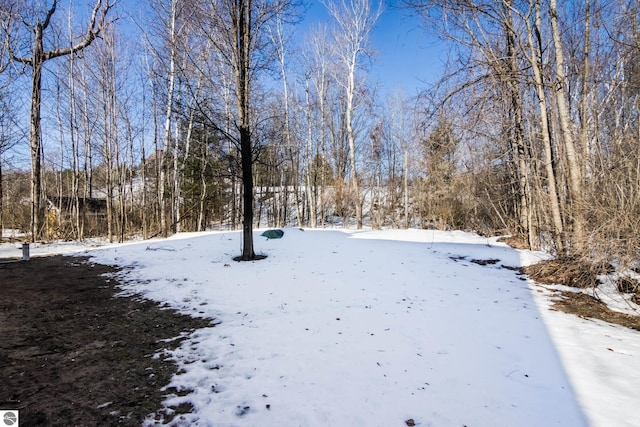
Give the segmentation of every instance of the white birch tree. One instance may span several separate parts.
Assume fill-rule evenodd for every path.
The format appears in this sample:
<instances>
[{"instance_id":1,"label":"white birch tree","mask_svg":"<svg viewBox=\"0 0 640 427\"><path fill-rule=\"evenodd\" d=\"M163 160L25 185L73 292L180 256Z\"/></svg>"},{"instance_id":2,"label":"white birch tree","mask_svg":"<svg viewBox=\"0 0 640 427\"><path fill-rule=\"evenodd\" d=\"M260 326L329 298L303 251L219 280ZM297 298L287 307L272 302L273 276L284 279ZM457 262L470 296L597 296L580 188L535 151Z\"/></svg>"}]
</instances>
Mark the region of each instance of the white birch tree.
<instances>
[{"instance_id":1,"label":"white birch tree","mask_svg":"<svg viewBox=\"0 0 640 427\"><path fill-rule=\"evenodd\" d=\"M334 34L336 55L344 68L345 73L343 78L338 77L339 84L343 87L346 101L345 114L346 135L349 147L349 161L351 169L351 183L355 205L356 219L356 225L358 229L362 228L363 222L362 203L360 199L360 190L356 154L356 133L354 129L354 124L357 107L356 93L362 83L359 79L357 74L363 60L368 53L367 48L368 40L372 30L383 10L383 3L379 0L376 7L372 7L372 0L323 0L323 3L335 21L336 27Z\"/></svg>"}]
</instances>

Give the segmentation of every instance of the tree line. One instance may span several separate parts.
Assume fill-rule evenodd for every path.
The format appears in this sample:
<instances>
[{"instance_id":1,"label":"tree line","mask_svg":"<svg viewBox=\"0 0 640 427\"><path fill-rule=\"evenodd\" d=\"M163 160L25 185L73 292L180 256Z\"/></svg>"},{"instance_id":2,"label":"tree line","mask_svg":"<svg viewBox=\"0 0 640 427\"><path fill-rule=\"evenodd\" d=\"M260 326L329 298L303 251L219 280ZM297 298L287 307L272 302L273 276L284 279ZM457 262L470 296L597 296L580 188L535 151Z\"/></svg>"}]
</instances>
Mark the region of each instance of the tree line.
<instances>
[{"instance_id":1,"label":"tree line","mask_svg":"<svg viewBox=\"0 0 640 427\"><path fill-rule=\"evenodd\" d=\"M81 239L98 234L120 241L135 235L149 237L210 228L241 228L245 234L241 259L253 259L252 227L293 225L315 227L331 225L460 229L509 234L524 247L549 249L561 255L637 259L640 176L638 105L639 1L630 0L559 2L552 0L402 0L395 6L422 19L424 31L438 38L448 56L443 76L414 96L383 93L366 73L372 47L369 36L386 5L370 0L322 0L329 19L299 33L306 6L293 0L160 0L133 4L99 0L86 10L70 2L51 1L38 4L17 0L1 0L2 46L0 65L0 225L28 231L32 239L59 237ZM23 167L25 147L29 147L30 170Z\"/></svg>"},{"instance_id":2,"label":"tree line","mask_svg":"<svg viewBox=\"0 0 640 427\"><path fill-rule=\"evenodd\" d=\"M404 4L419 11L431 27L451 46L448 71L438 84L425 94L429 117L455 117L456 127L452 132L467 146L470 153L461 157L460 161L469 162L477 191L486 193L485 209L507 229L515 230L528 247L552 247L560 255L586 255L592 258L610 257L638 260L638 192L640 188L638 106L638 17L639 3L635 1L596 1L558 2L554 0L450 1L411 1Z\"/></svg>"}]
</instances>

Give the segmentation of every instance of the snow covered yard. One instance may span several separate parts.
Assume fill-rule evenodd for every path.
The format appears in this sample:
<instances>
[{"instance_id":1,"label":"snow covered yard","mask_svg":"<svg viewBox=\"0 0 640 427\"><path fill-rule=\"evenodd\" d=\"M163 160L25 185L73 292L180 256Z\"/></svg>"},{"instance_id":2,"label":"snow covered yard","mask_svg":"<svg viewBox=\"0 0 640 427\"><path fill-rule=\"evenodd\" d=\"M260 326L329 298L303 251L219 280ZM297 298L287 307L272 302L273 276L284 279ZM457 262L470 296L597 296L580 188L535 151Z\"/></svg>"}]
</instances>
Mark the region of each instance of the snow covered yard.
<instances>
[{"instance_id":1,"label":"snow covered yard","mask_svg":"<svg viewBox=\"0 0 640 427\"><path fill-rule=\"evenodd\" d=\"M627 426L640 425L640 417L634 404L640 391L640 348L636 331L549 310L550 298L545 289L529 283L511 269L543 259L545 254L514 250L498 242L467 233L408 230L362 231L286 229L283 239L267 240L256 233L256 252L269 255L265 260L242 264L230 260L240 252L240 232L182 234L166 239L88 251L96 262L133 267L122 273L126 292L138 293L191 315L214 318L219 325L197 331L172 355L183 370L171 383L176 393L165 402L171 407L190 402L195 411L180 417L184 425L221 426L245 425L278 426L410 425L427 426Z\"/></svg>"},{"instance_id":2,"label":"snow covered yard","mask_svg":"<svg viewBox=\"0 0 640 427\"><path fill-rule=\"evenodd\" d=\"M240 264L230 260L240 252L240 232L224 232L180 234L171 238L94 248L101 242L38 244L31 249L34 256L56 253L90 255L98 262L129 267L121 272L125 292L138 293L190 315L215 319L217 326L195 331L171 356L182 369L168 389L167 407L192 404L193 412L176 417L173 424L211 426L323 426L327 425L420 426L638 426L640 422L636 401L640 391L640 342L637 331L600 321L581 318L551 309L555 286L543 286L527 281L512 268L547 259L547 254L513 250L498 242L467 233L408 230L367 231L286 229L282 240L267 240L256 233L256 251L269 255L266 260ZM1 258L19 256L18 243L0 245Z\"/></svg>"}]
</instances>

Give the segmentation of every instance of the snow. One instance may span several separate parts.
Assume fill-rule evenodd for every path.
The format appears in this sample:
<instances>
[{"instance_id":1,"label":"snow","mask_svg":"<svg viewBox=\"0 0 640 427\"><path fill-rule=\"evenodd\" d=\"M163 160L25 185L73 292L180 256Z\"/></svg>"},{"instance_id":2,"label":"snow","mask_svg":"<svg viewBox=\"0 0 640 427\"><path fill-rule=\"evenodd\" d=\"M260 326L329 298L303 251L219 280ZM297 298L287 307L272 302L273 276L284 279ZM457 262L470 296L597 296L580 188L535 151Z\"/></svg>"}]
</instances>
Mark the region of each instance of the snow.
<instances>
[{"instance_id":1,"label":"snow","mask_svg":"<svg viewBox=\"0 0 640 427\"><path fill-rule=\"evenodd\" d=\"M29 243L29 253L31 257L37 256L60 255L70 255L80 253L92 248L102 247L106 244L104 240L100 239L88 239L83 242L67 241L41 242ZM23 242L18 242L0 244L0 262L4 260L21 259L23 255ZM28 238L23 241L28 242Z\"/></svg>"},{"instance_id":2,"label":"snow","mask_svg":"<svg viewBox=\"0 0 640 427\"><path fill-rule=\"evenodd\" d=\"M595 290L591 290L592 294L605 303L612 310L626 314L633 315L640 315L639 306L631 301L633 294L624 294L619 291L616 284L617 280L623 277L630 278L640 283L640 274L628 270L599 276L600 285ZM589 290L583 290L583 292L589 292Z\"/></svg>"},{"instance_id":3,"label":"snow","mask_svg":"<svg viewBox=\"0 0 640 427\"><path fill-rule=\"evenodd\" d=\"M191 402L195 411L175 419L177 425L224 426L341 426L345 425L404 426L410 418L419 426L640 426L636 403L640 388L640 343L636 331L551 310L552 292L518 275L514 268L548 258L546 253L514 250L495 240L468 233L415 230L303 230L286 228L283 239L267 240L255 231L256 252L268 255L263 261L237 263L230 259L240 253L240 232L183 233L170 238L78 250L78 254L91 256L95 262L131 267L122 270L123 293L139 294L190 315L211 318L216 325L192 332L176 351L159 357L172 357L182 370L172 380L165 406ZM493 264L479 265L481 261L492 260Z\"/></svg>"}]
</instances>

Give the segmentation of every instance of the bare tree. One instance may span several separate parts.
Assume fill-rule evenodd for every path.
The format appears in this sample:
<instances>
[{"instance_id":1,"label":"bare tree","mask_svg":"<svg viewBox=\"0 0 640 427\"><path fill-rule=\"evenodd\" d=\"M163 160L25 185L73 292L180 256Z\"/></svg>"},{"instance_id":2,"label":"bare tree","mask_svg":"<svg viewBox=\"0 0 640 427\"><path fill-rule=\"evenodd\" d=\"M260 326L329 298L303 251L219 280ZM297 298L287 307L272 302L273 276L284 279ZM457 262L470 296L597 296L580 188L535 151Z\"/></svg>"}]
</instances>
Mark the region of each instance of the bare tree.
<instances>
[{"instance_id":1,"label":"bare tree","mask_svg":"<svg viewBox=\"0 0 640 427\"><path fill-rule=\"evenodd\" d=\"M560 209L560 203L558 191L558 182L554 165L556 158L552 146L548 103L544 80L542 50L543 41L541 40L542 26L541 10L539 0L533 0L535 2L524 17L527 29L527 42L529 53L527 58L534 76L534 83L539 109L538 113L540 118L540 136L543 142L544 152L544 162L548 185L548 197L552 220L556 249L560 253L564 253L566 248L564 232L564 226Z\"/></svg>"},{"instance_id":2,"label":"bare tree","mask_svg":"<svg viewBox=\"0 0 640 427\"><path fill-rule=\"evenodd\" d=\"M356 136L354 128L354 123L357 104L355 98L359 83L356 74L358 69L362 64L362 59L367 53L367 46L369 35L382 12L383 3L379 0L376 8L372 8L371 0L344 0L340 2L329 0L322 0L327 9L336 22L337 29L334 35L336 43L336 52L345 69L345 78L338 83L344 87L346 100L345 111L346 132L349 146L349 158L351 169L351 184L355 199L356 221L358 229L362 228L362 204L360 200L360 193L356 160Z\"/></svg>"},{"instance_id":3,"label":"bare tree","mask_svg":"<svg viewBox=\"0 0 640 427\"><path fill-rule=\"evenodd\" d=\"M8 79L5 80L3 75L9 64L7 53L6 44L0 45L0 79L0 109L0 242L2 239L4 228L4 195L3 190L4 186L3 177L3 167L4 155L11 147L16 142L13 138L13 121L12 112L8 105L9 100L7 95ZM0 16L4 24L3 27L9 24L11 17L5 1L0 4Z\"/></svg>"},{"instance_id":4,"label":"bare tree","mask_svg":"<svg viewBox=\"0 0 640 427\"><path fill-rule=\"evenodd\" d=\"M15 134L15 121L14 114L11 108L9 108L9 98L3 87L0 86L0 240L1 240L4 227L4 192L3 194L4 182L3 168L6 160L4 155L19 141Z\"/></svg>"},{"instance_id":5,"label":"bare tree","mask_svg":"<svg viewBox=\"0 0 640 427\"><path fill-rule=\"evenodd\" d=\"M41 172L42 153L41 148L41 128L42 72L44 63L55 58L72 54L82 50L91 44L98 36L104 25L106 16L113 4L108 1L98 0L94 6L86 32L82 39L69 47L46 50L44 46L45 34L51 23L52 18L57 8L58 0L53 0L50 6L41 13L35 12L34 22L29 23L27 13L21 19L33 43L29 55L23 56L18 48L20 41L15 38L15 32L10 29L6 30L5 41L11 60L29 66L32 72L31 89L30 134L31 162L31 222L30 226L31 238L34 242L38 237L40 232L42 191Z\"/></svg>"},{"instance_id":6,"label":"bare tree","mask_svg":"<svg viewBox=\"0 0 640 427\"><path fill-rule=\"evenodd\" d=\"M162 234L166 237L170 230L179 231L180 213L180 206L179 185L180 180L179 161L179 148L180 141L178 137L180 130L175 122L176 102L179 80L183 70L184 55L186 50L185 41L190 34L188 24L193 19L194 7L188 0L168 0L164 2L155 2L156 14L163 27L159 30L161 46L157 47L156 55L160 58L162 52L166 52L166 63L164 72L167 80L165 114L162 140L163 144L160 159L160 179L158 184L160 209L160 226ZM172 188L171 221L166 220L168 214L166 187L169 168L167 163L169 159L173 159L172 178Z\"/></svg>"},{"instance_id":7,"label":"bare tree","mask_svg":"<svg viewBox=\"0 0 640 427\"><path fill-rule=\"evenodd\" d=\"M255 155L253 136L254 125L253 90L257 81L258 74L269 64L271 57L268 51L274 47L266 38L267 25L278 17L290 12L295 4L294 0L231 0L213 1L209 0L204 6L203 17L206 23L203 28L212 47L219 54L219 58L232 70L234 77L236 105L236 126L239 137L230 136L237 142L240 153L243 188L243 241L242 254L238 259L244 261L256 259L253 244L254 196L253 193L253 166ZM217 126L223 132L224 126Z\"/></svg>"},{"instance_id":8,"label":"bare tree","mask_svg":"<svg viewBox=\"0 0 640 427\"><path fill-rule=\"evenodd\" d=\"M456 124L457 128L466 127L467 141L475 146L474 153L495 158L493 167L481 159L467 164L479 168L472 173L491 173L491 180L505 189L494 193L487 180L474 182L485 200L478 202L488 205L503 226L524 239L531 248L537 244L532 182L536 169L530 143L543 140L545 158L543 162L548 173L548 204L552 215L544 215L553 219L551 233L558 242L557 247L562 249L563 225L556 173L553 166L558 158L553 151L548 94L545 90L545 69L536 53L539 46L531 45L536 52L531 52L528 36L534 44L539 33L529 31L535 28L534 6L527 8L526 2L499 0L484 2L472 0L407 0L403 3L421 12L430 26L437 29L442 36L452 44L455 61L432 93L442 90L443 96L436 96L430 104L435 111L446 109L447 104L459 103L455 108L466 112ZM535 120L531 100L536 95L540 97L538 104L540 125L536 127L532 138L527 120Z\"/></svg>"},{"instance_id":9,"label":"bare tree","mask_svg":"<svg viewBox=\"0 0 640 427\"><path fill-rule=\"evenodd\" d=\"M170 146L170 140L172 127L173 101L176 78L177 44L177 28L178 0L171 0L168 12L170 18L168 26L168 38L167 42L169 51L169 58L168 81L166 110L163 133L163 149L160 161L161 165L160 170L159 193L160 199L160 226L162 234L166 237L168 234L169 228L166 217L167 212L166 203L165 185L167 168L166 161Z\"/></svg>"},{"instance_id":10,"label":"bare tree","mask_svg":"<svg viewBox=\"0 0 640 427\"><path fill-rule=\"evenodd\" d=\"M98 133L101 138L101 151L102 161L100 171L103 179L101 187L105 190L106 204L107 233L109 240L113 241L114 236L121 236L121 218L119 208L121 199L120 195L119 174L119 152L118 111L117 104L118 100L115 43L113 28L108 28L105 32L105 42L100 46L100 50L94 55L93 76L97 90L97 115L95 119L99 124Z\"/></svg>"},{"instance_id":11,"label":"bare tree","mask_svg":"<svg viewBox=\"0 0 640 427\"><path fill-rule=\"evenodd\" d=\"M290 34L286 27L282 17L279 15L269 27L269 35L275 47L281 75L283 87L284 115L284 133L287 155L291 164L292 172L292 180L295 202L297 222L300 228L303 224L303 219L302 204L300 199L299 186L299 172L300 166L299 155L300 149L292 143L294 141L290 115L290 99L287 64L288 58L288 49L289 37L285 34ZM289 184L285 182L284 185Z\"/></svg>"},{"instance_id":12,"label":"bare tree","mask_svg":"<svg viewBox=\"0 0 640 427\"><path fill-rule=\"evenodd\" d=\"M565 87L567 79L562 41L559 27L557 5L557 0L549 0L549 10L555 58L555 78L553 82L558 116L563 144L566 154L567 165L569 172L569 186L572 205L570 210L572 222L572 245L578 252L584 248L585 243L584 239L583 198L582 169L580 165L579 152L576 148L574 140L573 129L569 107L567 103Z\"/></svg>"},{"instance_id":13,"label":"bare tree","mask_svg":"<svg viewBox=\"0 0 640 427\"><path fill-rule=\"evenodd\" d=\"M75 55L71 54L67 56L68 60L68 77L69 99L69 131L71 142L72 172L71 199L72 197L72 228L76 239L83 240L83 231L81 223L79 190L80 174L80 155L77 119L76 112L75 69ZM69 24L68 26L69 36L73 36L71 12L69 12L68 20Z\"/></svg>"},{"instance_id":14,"label":"bare tree","mask_svg":"<svg viewBox=\"0 0 640 427\"><path fill-rule=\"evenodd\" d=\"M416 116L415 111L411 108L407 98L400 92L395 92L386 98L383 105L384 110L381 121L384 154L383 161L386 168L384 175L387 185L385 207L388 213L387 220L394 226L409 227L409 202L410 198L409 189L409 177L411 169L418 169L410 165L409 156L413 162L421 157L414 154L418 146L419 137L415 133L416 129L413 125L413 121Z\"/></svg>"},{"instance_id":15,"label":"bare tree","mask_svg":"<svg viewBox=\"0 0 640 427\"><path fill-rule=\"evenodd\" d=\"M306 166L305 170L307 197L310 208L311 227L316 227L318 215L320 218L320 226L324 226L326 215L326 198L325 190L328 184L328 162L326 152L329 127L328 123L329 119L329 93L332 82L330 78L330 45L327 26L320 26L312 29L307 35L305 43L306 47L303 51L305 72L305 101L307 109L307 121L308 131L306 151ZM315 115L316 119L312 121L314 105L317 110ZM315 93L315 102L311 101L311 93ZM318 141L312 148L314 136Z\"/></svg>"}]
</instances>

